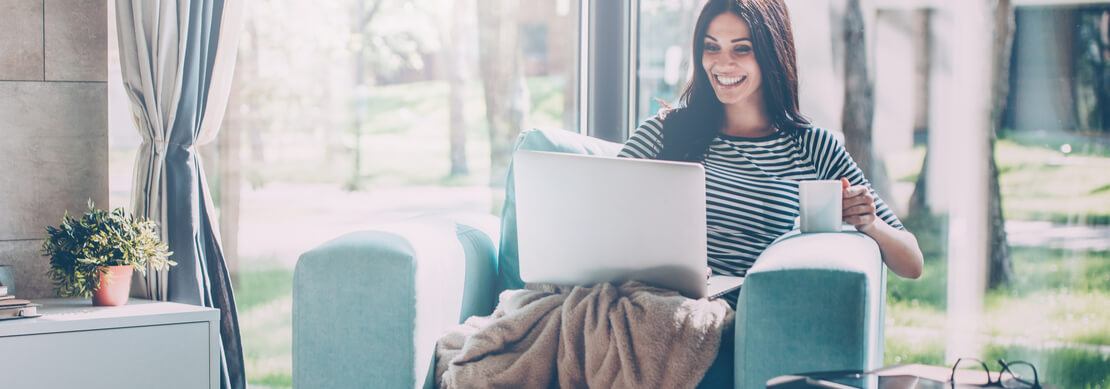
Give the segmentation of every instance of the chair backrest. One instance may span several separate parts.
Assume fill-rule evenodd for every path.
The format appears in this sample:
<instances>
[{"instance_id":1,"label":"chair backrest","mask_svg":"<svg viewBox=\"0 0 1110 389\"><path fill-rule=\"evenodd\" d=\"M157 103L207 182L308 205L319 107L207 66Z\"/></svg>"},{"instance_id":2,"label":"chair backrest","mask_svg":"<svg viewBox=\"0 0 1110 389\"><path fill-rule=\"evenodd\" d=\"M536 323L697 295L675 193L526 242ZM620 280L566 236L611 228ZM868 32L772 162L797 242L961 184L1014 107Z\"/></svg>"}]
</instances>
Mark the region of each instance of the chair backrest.
<instances>
[{"instance_id":1,"label":"chair backrest","mask_svg":"<svg viewBox=\"0 0 1110 389\"><path fill-rule=\"evenodd\" d=\"M605 156L616 156L623 145L563 130L545 130L533 129L524 131L518 137L514 150L529 150ZM516 219L515 196L512 164L509 166L501 218L501 230L498 260L498 290L522 288L524 284L520 277L519 270Z\"/></svg>"}]
</instances>

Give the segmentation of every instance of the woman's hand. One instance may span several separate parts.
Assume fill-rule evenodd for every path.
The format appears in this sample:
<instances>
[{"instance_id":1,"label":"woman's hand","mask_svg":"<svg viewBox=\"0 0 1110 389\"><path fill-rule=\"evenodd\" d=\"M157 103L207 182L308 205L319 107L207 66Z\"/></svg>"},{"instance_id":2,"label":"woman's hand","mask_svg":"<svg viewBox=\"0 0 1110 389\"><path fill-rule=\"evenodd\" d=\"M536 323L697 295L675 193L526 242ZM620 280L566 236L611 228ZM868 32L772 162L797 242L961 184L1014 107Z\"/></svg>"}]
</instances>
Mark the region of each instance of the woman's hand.
<instances>
[{"instance_id":1,"label":"woman's hand","mask_svg":"<svg viewBox=\"0 0 1110 389\"><path fill-rule=\"evenodd\" d=\"M846 178L842 178L841 181L843 190L842 213L842 218L844 222L852 225L859 231L864 232L873 227L877 220L875 201L868 188L861 185L851 186L849 182Z\"/></svg>"},{"instance_id":2,"label":"woman's hand","mask_svg":"<svg viewBox=\"0 0 1110 389\"><path fill-rule=\"evenodd\" d=\"M655 101L660 104L660 108L657 112L657 116L658 116L660 120L665 120L668 114L674 111L675 109L671 104L664 100L655 97Z\"/></svg>"},{"instance_id":3,"label":"woman's hand","mask_svg":"<svg viewBox=\"0 0 1110 389\"><path fill-rule=\"evenodd\" d=\"M923 271L923 256L917 241L913 234L907 231L895 229L877 217L876 212L875 200L866 186L851 186L847 178L841 178L843 198L842 207L843 221L853 225L860 232L865 234L875 240L879 247L884 263L899 276L912 279L920 277Z\"/></svg>"}]
</instances>

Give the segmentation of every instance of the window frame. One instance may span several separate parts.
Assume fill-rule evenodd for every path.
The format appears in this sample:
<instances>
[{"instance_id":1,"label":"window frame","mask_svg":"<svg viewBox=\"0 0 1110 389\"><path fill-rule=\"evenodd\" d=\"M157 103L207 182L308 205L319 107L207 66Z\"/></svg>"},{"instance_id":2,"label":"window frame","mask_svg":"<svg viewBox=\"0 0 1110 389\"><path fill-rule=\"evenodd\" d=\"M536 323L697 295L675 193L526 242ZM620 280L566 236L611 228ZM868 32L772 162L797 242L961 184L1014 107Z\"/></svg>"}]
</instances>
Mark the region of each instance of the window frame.
<instances>
[{"instance_id":1,"label":"window frame","mask_svg":"<svg viewBox=\"0 0 1110 389\"><path fill-rule=\"evenodd\" d=\"M579 48L586 77L580 77L586 84L580 97L584 109L580 115L580 123L585 125L584 134L613 142L623 142L628 136L630 123L634 123L636 115L631 96L636 94L635 66L637 65L636 32L638 28L637 16L639 0L582 0L585 4L581 8L584 12L582 25L586 33Z\"/></svg>"}]
</instances>

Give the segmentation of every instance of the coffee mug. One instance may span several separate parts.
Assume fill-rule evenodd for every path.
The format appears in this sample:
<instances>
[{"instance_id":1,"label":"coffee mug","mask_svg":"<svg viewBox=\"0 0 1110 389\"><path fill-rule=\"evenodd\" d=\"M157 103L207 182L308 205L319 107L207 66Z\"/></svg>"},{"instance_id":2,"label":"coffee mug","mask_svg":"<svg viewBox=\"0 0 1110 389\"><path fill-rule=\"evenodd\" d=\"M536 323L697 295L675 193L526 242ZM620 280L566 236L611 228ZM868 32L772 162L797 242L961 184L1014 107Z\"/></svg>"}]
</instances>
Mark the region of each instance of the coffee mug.
<instances>
[{"instance_id":1,"label":"coffee mug","mask_svg":"<svg viewBox=\"0 0 1110 389\"><path fill-rule=\"evenodd\" d=\"M833 232L840 232L842 223L842 205L843 197L841 180L815 180L799 182L800 216L800 230L804 233Z\"/></svg>"}]
</instances>

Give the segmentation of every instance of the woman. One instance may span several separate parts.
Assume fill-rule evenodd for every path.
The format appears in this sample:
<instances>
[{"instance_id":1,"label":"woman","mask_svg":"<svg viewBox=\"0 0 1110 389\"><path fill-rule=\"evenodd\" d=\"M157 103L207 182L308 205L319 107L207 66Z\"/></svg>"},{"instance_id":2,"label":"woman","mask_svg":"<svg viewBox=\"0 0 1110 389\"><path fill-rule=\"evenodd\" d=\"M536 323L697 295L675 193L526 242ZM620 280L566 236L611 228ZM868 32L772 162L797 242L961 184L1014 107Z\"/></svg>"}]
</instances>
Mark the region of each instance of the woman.
<instances>
[{"instance_id":1,"label":"woman","mask_svg":"<svg viewBox=\"0 0 1110 389\"><path fill-rule=\"evenodd\" d=\"M709 0L700 14L694 31L693 52L694 75L682 94L679 106L641 124L624 146L619 156L627 157L699 162L705 166L709 265L714 273L743 276L763 250L775 239L792 229L798 213L798 180L837 179L844 181L843 220L877 241L884 263L899 276L916 279L922 273L923 257L916 240L875 192L841 144L828 131L814 127L799 113L794 47L787 9L782 0Z\"/></svg>"}]
</instances>

